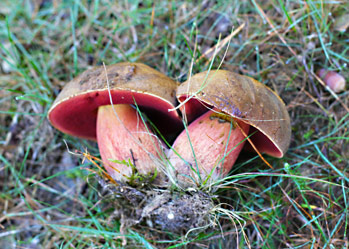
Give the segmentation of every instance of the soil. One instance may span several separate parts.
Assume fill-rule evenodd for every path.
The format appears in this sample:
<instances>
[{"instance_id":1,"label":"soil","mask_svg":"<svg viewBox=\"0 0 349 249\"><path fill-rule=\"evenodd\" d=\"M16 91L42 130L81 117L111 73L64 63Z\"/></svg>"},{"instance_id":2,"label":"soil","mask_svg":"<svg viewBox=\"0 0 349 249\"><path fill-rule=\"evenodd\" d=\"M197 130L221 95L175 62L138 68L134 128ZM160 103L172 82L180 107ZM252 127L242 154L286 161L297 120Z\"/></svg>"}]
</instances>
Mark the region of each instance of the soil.
<instances>
[{"instance_id":1,"label":"soil","mask_svg":"<svg viewBox=\"0 0 349 249\"><path fill-rule=\"evenodd\" d=\"M114 200L115 210L112 219L120 219L122 230L129 227L140 225L146 225L151 228L174 234L186 234L190 229L204 227L206 228L212 224L214 203L211 196L198 190L192 190L184 191L161 188L153 188L149 186L132 187L125 183L118 182L118 185L112 183L108 183L99 176L98 180L107 194L103 197Z\"/></svg>"}]
</instances>

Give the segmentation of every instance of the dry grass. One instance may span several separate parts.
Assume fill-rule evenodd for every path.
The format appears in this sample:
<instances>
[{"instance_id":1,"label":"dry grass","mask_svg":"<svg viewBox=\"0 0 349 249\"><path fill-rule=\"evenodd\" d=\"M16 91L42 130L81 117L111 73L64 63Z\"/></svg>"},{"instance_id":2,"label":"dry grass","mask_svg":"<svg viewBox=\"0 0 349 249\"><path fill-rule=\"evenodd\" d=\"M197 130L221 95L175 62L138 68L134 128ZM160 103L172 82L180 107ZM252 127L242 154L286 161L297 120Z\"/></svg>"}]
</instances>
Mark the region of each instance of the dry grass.
<instances>
[{"instance_id":1,"label":"dry grass","mask_svg":"<svg viewBox=\"0 0 349 249\"><path fill-rule=\"evenodd\" d=\"M347 1L215 1L168 1L116 1L2 0L0 4L0 159L0 248L177 248L244 248L249 245L253 248L348 248L349 206L349 166L349 90L334 95L314 77L314 72L321 67L335 70L348 79L348 32L337 32L335 22L349 10ZM221 202L230 204L223 207L239 216L229 218L229 214L220 214L221 229L207 230L191 239L164 233L160 235L143 227L120 231L120 221L108 219L113 211L113 206L99 195L101 188L87 169L92 164L67 152L66 142L71 150L89 151L92 155L99 155L95 144L64 135L52 128L46 118L47 111L55 97L65 83L90 66L115 63L121 61L141 61L181 82L187 79L190 69L194 73L206 70L212 64L236 72L251 76L274 89L285 102L291 117L293 134L289 151L283 159L267 158L275 169L269 169L258 156L243 154L219 193ZM218 54L212 56L217 44Z\"/></svg>"}]
</instances>

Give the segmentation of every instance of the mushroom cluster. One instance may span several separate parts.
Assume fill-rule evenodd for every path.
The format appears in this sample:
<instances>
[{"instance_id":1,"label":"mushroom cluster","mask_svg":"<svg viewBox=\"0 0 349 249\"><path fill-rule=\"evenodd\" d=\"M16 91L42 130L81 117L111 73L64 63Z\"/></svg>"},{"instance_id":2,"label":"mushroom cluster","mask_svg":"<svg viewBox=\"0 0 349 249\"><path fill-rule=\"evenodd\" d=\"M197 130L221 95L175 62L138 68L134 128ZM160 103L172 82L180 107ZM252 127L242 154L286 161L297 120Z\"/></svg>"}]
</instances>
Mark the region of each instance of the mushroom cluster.
<instances>
[{"instance_id":1,"label":"mushroom cluster","mask_svg":"<svg viewBox=\"0 0 349 249\"><path fill-rule=\"evenodd\" d=\"M290 120L284 103L272 90L254 79L223 70L214 70L198 73L180 85L159 72L143 64L137 63L120 63L103 68L99 67L88 70L67 84L59 95L49 111L48 117L54 127L68 134L97 141L103 163L109 174L116 180L126 181L136 171L142 175L160 173L159 167L168 167L171 175L184 185L199 185L210 179L214 181L227 175L243 148L255 149L275 157L282 157L289 146L291 134ZM165 138L170 140L180 133L170 149L155 135L148 119ZM182 119L175 109L177 100L180 102L180 111L188 124L184 130Z\"/></svg>"}]
</instances>

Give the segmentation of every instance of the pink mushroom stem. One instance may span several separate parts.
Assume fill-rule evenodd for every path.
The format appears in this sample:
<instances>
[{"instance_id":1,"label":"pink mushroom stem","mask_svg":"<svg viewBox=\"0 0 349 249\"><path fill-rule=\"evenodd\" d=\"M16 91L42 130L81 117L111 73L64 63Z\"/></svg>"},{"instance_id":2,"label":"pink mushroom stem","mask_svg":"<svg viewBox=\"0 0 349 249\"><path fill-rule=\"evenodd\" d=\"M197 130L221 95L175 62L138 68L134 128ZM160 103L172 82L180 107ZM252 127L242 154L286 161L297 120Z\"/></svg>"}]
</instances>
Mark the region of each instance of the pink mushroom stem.
<instances>
[{"instance_id":1,"label":"pink mushroom stem","mask_svg":"<svg viewBox=\"0 0 349 249\"><path fill-rule=\"evenodd\" d=\"M209 179L216 180L227 175L234 164L245 142L245 137L241 131L241 128L247 135L249 130L249 125L228 115L214 111L208 111L190 124L187 129L180 134L175 141L169 156L170 163L176 171L178 179L182 182L190 183L194 180L197 185Z\"/></svg>"},{"instance_id":2,"label":"pink mushroom stem","mask_svg":"<svg viewBox=\"0 0 349 249\"><path fill-rule=\"evenodd\" d=\"M132 175L134 169L137 169L137 172L143 175L154 174L156 170L156 160L160 157L163 150L161 142L157 138L144 123L138 112L131 106L127 104L119 104L114 106L108 105L99 107L97 119L97 139L100 152L103 163L108 172L114 179L119 180Z\"/></svg>"}]
</instances>

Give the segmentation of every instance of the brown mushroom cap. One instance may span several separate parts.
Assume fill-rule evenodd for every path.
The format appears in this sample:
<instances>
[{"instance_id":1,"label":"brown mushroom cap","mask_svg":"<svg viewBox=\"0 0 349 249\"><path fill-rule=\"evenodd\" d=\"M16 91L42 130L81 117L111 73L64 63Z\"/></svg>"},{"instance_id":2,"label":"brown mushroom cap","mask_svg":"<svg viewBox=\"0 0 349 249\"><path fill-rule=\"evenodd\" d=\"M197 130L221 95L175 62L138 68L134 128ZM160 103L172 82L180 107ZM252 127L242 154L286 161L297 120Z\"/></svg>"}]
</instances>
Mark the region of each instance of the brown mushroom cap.
<instances>
[{"instance_id":1,"label":"brown mushroom cap","mask_svg":"<svg viewBox=\"0 0 349 249\"><path fill-rule=\"evenodd\" d=\"M163 134L167 134L177 132L182 125L177 111L167 111L176 105L175 92L177 87L177 83L161 73L141 63L131 63L125 62L112 65L106 67L106 72L103 66L93 68L86 71L68 83L63 89L53 104L48 113L48 118L54 127L63 132L71 135L94 140L96 139L96 123L98 107L104 105L111 105L110 96L111 96L114 104L137 104L141 110L145 112L150 119ZM109 96L106 74L108 77L110 92Z\"/></svg>"},{"instance_id":2,"label":"brown mushroom cap","mask_svg":"<svg viewBox=\"0 0 349 249\"><path fill-rule=\"evenodd\" d=\"M261 83L249 77L223 70L212 70L209 72L202 72L195 75L189 80L180 85L177 89L177 97L180 102L183 102L191 96L194 96L186 102L180 109L186 113L189 122L210 108L214 107L226 113L251 125L250 134L257 132L251 136L251 140L260 152L264 152L275 157L283 157L289 146L291 135L291 130L290 119L284 103L278 95L269 88Z\"/></svg>"}]
</instances>

